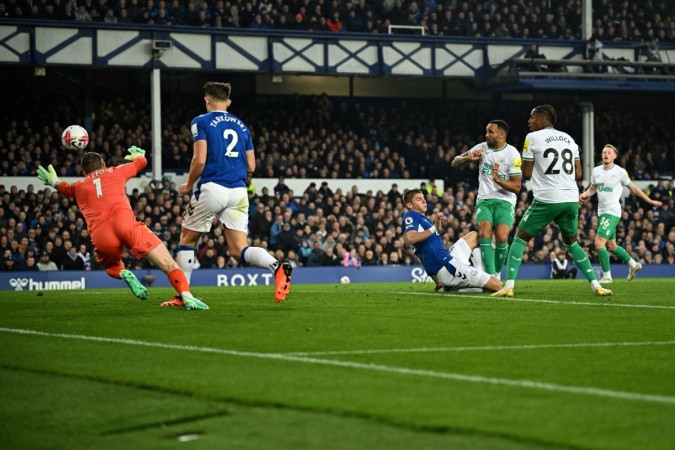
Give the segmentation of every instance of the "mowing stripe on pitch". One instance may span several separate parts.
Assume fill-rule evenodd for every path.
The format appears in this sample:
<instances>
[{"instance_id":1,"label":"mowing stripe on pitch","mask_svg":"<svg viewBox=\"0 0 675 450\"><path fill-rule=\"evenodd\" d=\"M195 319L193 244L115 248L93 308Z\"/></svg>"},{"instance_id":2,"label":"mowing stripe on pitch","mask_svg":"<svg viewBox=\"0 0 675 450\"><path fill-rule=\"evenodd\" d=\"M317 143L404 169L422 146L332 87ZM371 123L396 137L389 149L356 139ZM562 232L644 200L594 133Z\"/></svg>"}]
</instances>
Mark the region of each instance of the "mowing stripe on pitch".
<instances>
[{"instance_id":1,"label":"mowing stripe on pitch","mask_svg":"<svg viewBox=\"0 0 675 450\"><path fill-rule=\"evenodd\" d=\"M387 294L398 295L412 295L433 296L439 298L445 297L464 298L485 301L491 301L500 302L504 301L515 302L524 302L545 303L571 305L591 306L612 307L639 308L670 309L675 309L675 306L663 305L631 304L611 303L589 302L571 302L554 300L540 299L514 298L503 297L493 298L478 294L471 295L467 294L441 293L431 292L409 292L391 291Z\"/></svg>"},{"instance_id":2,"label":"mowing stripe on pitch","mask_svg":"<svg viewBox=\"0 0 675 450\"><path fill-rule=\"evenodd\" d=\"M589 387L568 386L530 380L519 380L433 371L391 366L314 358L273 353L261 353L214 348L172 344L116 338L43 332L35 330L4 328L0 326L0 332L56 338L129 345L165 349L228 355L232 356L285 361L381 372L451 380L482 384L498 385L602 397L626 400L675 405L675 397L667 396L620 391Z\"/></svg>"},{"instance_id":3,"label":"mowing stripe on pitch","mask_svg":"<svg viewBox=\"0 0 675 450\"><path fill-rule=\"evenodd\" d=\"M575 348L610 347L652 346L675 345L675 341L647 341L645 342L612 342L590 343L550 344L514 345L490 346L445 347L399 348L401 349L375 349L331 351L295 352L283 353L284 355L305 356L355 355L368 354L407 353L430 352L456 352L479 351L520 350L554 349Z\"/></svg>"}]
</instances>

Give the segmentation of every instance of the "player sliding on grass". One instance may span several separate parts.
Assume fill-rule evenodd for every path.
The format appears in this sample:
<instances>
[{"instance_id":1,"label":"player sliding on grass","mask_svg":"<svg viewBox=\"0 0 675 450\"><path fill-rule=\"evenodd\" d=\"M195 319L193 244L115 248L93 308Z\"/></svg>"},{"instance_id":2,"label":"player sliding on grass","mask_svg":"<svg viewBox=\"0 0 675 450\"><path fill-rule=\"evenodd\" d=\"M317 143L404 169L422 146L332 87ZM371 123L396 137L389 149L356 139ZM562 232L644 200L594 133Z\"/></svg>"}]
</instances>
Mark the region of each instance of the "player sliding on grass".
<instances>
[{"instance_id":1,"label":"player sliding on grass","mask_svg":"<svg viewBox=\"0 0 675 450\"><path fill-rule=\"evenodd\" d=\"M137 259L145 258L168 275L170 283L182 297L186 309L208 309L207 305L191 295L187 279L158 237L143 223L136 220L128 199L125 188L126 182L146 166L145 151L134 146L127 150L131 153L124 158L133 162L114 167L106 167L102 157L98 153L88 152L82 158L81 165L85 178L71 184L60 181L53 166L49 165L48 170L38 166L38 178L46 184L57 189L59 193L74 198L84 217L94 245L97 260L111 277L124 280L135 296L142 300L147 299L147 290L138 280L132 272L126 269L121 259L125 244Z\"/></svg>"},{"instance_id":2,"label":"player sliding on grass","mask_svg":"<svg viewBox=\"0 0 675 450\"><path fill-rule=\"evenodd\" d=\"M190 192L199 178L197 187L184 213L177 262L190 281L195 255L194 249L200 237L211 229L214 220L217 216L225 229L225 238L231 255L243 263L270 270L275 276L275 302L283 302L289 293L292 267L288 261L280 262L263 248L248 246L249 203L245 179L255 171L254 148L250 131L243 121L226 110L230 105L231 84L208 81L204 86L204 99L207 113L194 118L190 124L194 142L192 159L187 182L179 186L179 193L184 195ZM181 297L176 296L171 300L161 306L177 306L182 304Z\"/></svg>"},{"instance_id":3,"label":"player sliding on grass","mask_svg":"<svg viewBox=\"0 0 675 450\"><path fill-rule=\"evenodd\" d=\"M439 212L433 218L433 222L426 217L427 205L424 194L418 189L404 191L403 197L404 205L408 210L403 217L404 232L407 242L413 247L415 255L420 259L427 274L439 285L450 288L482 288L492 292L498 291L502 286L496 278L477 268L469 265L469 258L473 248L477 243L477 233L473 232L472 236L466 236L474 240L472 248L467 241L459 240L451 252L446 249L443 239L437 231L441 226L443 214Z\"/></svg>"},{"instance_id":4,"label":"player sliding on grass","mask_svg":"<svg viewBox=\"0 0 675 450\"><path fill-rule=\"evenodd\" d=\"M521 219L507 259L507 279L504 288L493 294L494 297L513 297L515 282L527 242L553 221L558 225L563 242L567 250L572 256L577 266L591 284L591 288L597 296L607 296L612 294L611 290L603 288L597 280L586 252L577 242L579 199L579 193L576 181L582 178L578 146L569 134L554 128L557 118L554 108L549 105L539 105L532 110L528 122L531 132L526 136L523 152L522 175L530 179L534 200Z\"/></svg>"},{"instance_id":5,"label":"player sliding on grass","mask_svg":"<svg viewBox=\"0 0 675 450\"><path fill-rule=\"evenodd\" d=\"M479 232L472 231L467 233L455 242L449 249L450 254L456 259L469 266L487 273L482 257L482 250L479 245ZM436 276L430 276L436 282L434 291L469 293L484 292L483 287L468 287L446 286L441 283ZM498 277L494 276L498 281Z\"/></svg>"},{"instance_id":6,"label":"player sliding on grass","mask_svg":"<svg viewBox=\"0 0 675 450\"><path fill-rule=\"evenodd\" d=\"M630 191L651 205L658 207L662 206L662 202L650 199L646 194L632 183L626 170L613 163L618 155L616 147L607 143L602 150L602 158L603 164L593 169L589 188L578 197L581 203L590 198L597 192L598 196L598 208L599 224L595 239L595 247L597 251L603 272L601 283L613 283L608 250L623 262L629 264L629 273L626 280L631 281L642 267L641 263L637 262L621 247L617 245L615 229L620 220L622 208L620 201L624 186L628 187Z\"/></svg>"}]
</instances>

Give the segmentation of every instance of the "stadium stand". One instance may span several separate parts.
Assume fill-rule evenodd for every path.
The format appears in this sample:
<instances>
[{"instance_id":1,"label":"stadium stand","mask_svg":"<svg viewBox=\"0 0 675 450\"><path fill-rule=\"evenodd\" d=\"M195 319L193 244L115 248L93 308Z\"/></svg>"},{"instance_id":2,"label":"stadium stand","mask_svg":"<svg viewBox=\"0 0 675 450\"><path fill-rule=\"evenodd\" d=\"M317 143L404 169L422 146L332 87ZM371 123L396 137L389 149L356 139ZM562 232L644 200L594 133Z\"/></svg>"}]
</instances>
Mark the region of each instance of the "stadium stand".
<instances>
[{"instance_id":1,"label":"stadium stand","mask_svg":"<svg viewBox=\"0 0 675 450\"><path fill-rule=\"evenodd\" d=\"M527 131L526 124L531 102L502 103L470 101L333 98L320 96L261 96L237 98L232 110L251 124L257 152L257 178L443 179L446 189L440 195L429 192L428 202L452 218L445 233L449 242L471 229L477 182L474 170L450 171L450 160L481 140L486 118L505 118L512 127L508 141L519 148ZM38 1L0 0L0 18L138 24L178 27L223 27L343 33L347 32L388 33L391 25L418 26L430 35L514 38L579 39L581 22L579 1L556 2L510 1L349 1L237 0L212 2L133 0ZM340 264L354 251L364 264L411 264L415 258L404 247L398 222L401 212L399 194L388 192L329 192L309 185L304 192L251 192L251 239L299 265ZM666 205L654 211L628 197L617 239L641 262L673 264L675 239L672 190L675 166L666 144L672 137L669 106L636 96L622 96L620 102L611 95L595 98L595 146L615 143L621 152L617 161L636 180L653 180L647 191ZM2 88L8 107L0 111L0 176L34 176L38 165L54 164L61 176L80 176L79 154L64 152L59 146L60 132L67 124L80 122L82 105L76 103L81 96L52 78L49 85L17 79ZM96 268L89 237L75 204L36 184L24 191L9 185L0 187L0 248L3 252L2 270L35 270L44 252L61 269L71 246L77 249L87 268ZM148 91L128 80L126 89L113 92L99 85L88 88L86 108L92 119L89 151L102 152L110 165L121 164L127 146L152 147ZM593 33L599 40L625 41L653 47L660 42L675 42L675 7L671 3L603 0L593 2ZM162 179L132 193L129 198L138 215L174 251L180 230L182 206L188 199L178 195L170 179ZM203 105L192 96L173 92L163 103L162 157L164 170L186 170L191 159L191 139L186 120L202 111ZM205 267L227 267L236 264L222 244L223 234L215 229L201 241L199 262ZM556 228L548 228L524 255L530 262L544 262L559 245ZM572 135L581 136L581 111L570 99L556 103L561 122ZM592 202L581 209L580 240L593 259L593 230L597 220ZM528 191L523 191L516 211L520 217L529 204ZM130 268L140 264L126 254ZM36 105L34 98L50 99Z\"/></svg>"},{"instance_id":2,"label":"stadium stand","mask_svg":"<svg viewBox=\"0 0 675 450\"><path fill-rule=\"evenodd\" d=\"M92 22L111 24L135 23L162 26L267 29L328 32L388 33L391 25L420 27L428 35L554 39L581 39L581 5L579 1L550 2L497 0L491 1L464 0L460 1L412 0L377 1L355 0L316 0L310 1L288 0L228 0L204 1L182 0L107 0L78 2L74 0L34 1L1 0L0 5L0 17L26 19ZM671 2L595 0L593 4L593 33L599 40L649 42L675 42L675 7Z\"/></svg>"},{"instance_id":3,"label":"stadium stand","mask_svg":"<svg viewBox=\"0 0 675 450\"><path fill-rule=\"evenodd\" d=\"M450 243L473 228L473 213L477 184L474 168L450 172L449 160L476 142L481 142L485 118L492 117L490 105L472 102L451 108L447 102L372 100L332 100L325 96L295 97L291 103L287 98L261 96L237 102L236 112L251 122L258 160L258 176L273 178L420 178L445 180L446 190L440 194L429 188L428 202L451 219L444 233ZM325 187L308 186L304 192L291 192L281 184L271 192L251 193L251 240L298 265L341 265L347 253L355 252L364 264L414 264L414 256L405 248L399 223L402 207L399 192L331 192ZM77 249L87 268L96 268L90 240L74 202L41 187L36 179L36 187L21 191L11 186L0 186L0 246L4 256L3 270L32 269L34 259L45 251L60 269L64 266L70 246ZM636 108L626 101L622 108L606 107L607 113L597 114L597 142L616 142L621 150L620 162L635 179L656 179L673 173L673 162L656 137L671 133L658 108ZM2 174L34 176L37 165L54 164L62 175L79 176L78 154L65 152L58 146L62 123L48 121L51 111L33 115L33 123L13 116L5 109L2 119L6 126L1 147ZM665 206L654 211L628 197L617 240L642 263L675 263L672 181L661 180L648 189L650 196L664 200ZM149 114L142 98L96 99L90 150L102 152L112 166L123 162L124 149L132 144L149 147ZM165 178L133 192L129 199L138 216L175 252L180 232L182 207L188 198L179 196L172 181ZM164 165L186 169L191 157L191 139L182 118L193 116L202 107L176 95L165 110L170 111L163 130ZM198 261L205 267L227 267L236 264L227 251L220 227L201 241ZM544 263L560 245L557 229L551 227L534 241L525 256L528 262ZM580 241L594 259L593 238L597 220L592 202L581 210ZM517 104L504 109L503 114L513 126L509 141L519 146L524 136L527 111ZM559 106L560 118L573 132L580 133L578 113L572 104ZM519 219L532 199L523 189L516 212ZM67 102L56 101L59 117L68 117ZM277 113L284 101L284 126L280 126ZM129 255L124 256L129 267L142 267Z\"/></svg>"}]
</instances>

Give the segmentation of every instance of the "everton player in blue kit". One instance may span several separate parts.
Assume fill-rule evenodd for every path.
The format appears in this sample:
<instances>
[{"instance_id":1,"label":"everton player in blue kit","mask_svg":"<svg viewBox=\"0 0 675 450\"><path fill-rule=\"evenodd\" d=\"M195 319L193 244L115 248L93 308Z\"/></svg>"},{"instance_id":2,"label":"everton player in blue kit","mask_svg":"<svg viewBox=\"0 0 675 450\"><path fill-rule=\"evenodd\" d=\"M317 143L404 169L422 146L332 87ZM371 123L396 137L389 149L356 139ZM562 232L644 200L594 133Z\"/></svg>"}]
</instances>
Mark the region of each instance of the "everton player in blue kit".
<instances>
[{"instance_id":1,"label":"everton player in blue kit","mask_svg":"<svg viewBox=\"0 0 675 450\"><path fill-rule=\"evenodd\" d=\"M418 189L406 190L403 195L404 205L408 210L403 217L404 233L408 242L414 249L415 255L420 259L427 274L440 286L451 288L482 288L491 292L495 292L501 289L501 284L496 278L477 268L468 264L472 249L464 238L457 241L451 250L446 249L442 238L437 230L441 225L443 214L438 212L432 221L426 217L427 205L424 194ZM474 248L477 242L477 234L472 231L474 240Z\"/></svg>"},{"instance_id":2,"label":"everton player in blue kit","mask_svg":"<svg viewBox=\"0 0 675 450\"><path fill-rule=\"evenodd\" d=\"M248 246L248 216L249 204L245 179L255 171L254 148L250 131L243 121L226 110L230 105L231 84L208 81L204 86L204 99L207 113L194 118L191 123L194 146L194 151L187 182L179 186L179 194L188 194L199 180L184 214L181 232L180 247L176 260L190 281L195 255L195 246L202 234L210 231L214 218L218 217L224 227L226 241L231 255L243 263L270 270L275 278L275 302L283 302L289 293L292 268L290 262L279 262L263 248ZM181 306L182 300L176 296L171 301L163 303L164 306Z\"/></svg>"}]
</instances>

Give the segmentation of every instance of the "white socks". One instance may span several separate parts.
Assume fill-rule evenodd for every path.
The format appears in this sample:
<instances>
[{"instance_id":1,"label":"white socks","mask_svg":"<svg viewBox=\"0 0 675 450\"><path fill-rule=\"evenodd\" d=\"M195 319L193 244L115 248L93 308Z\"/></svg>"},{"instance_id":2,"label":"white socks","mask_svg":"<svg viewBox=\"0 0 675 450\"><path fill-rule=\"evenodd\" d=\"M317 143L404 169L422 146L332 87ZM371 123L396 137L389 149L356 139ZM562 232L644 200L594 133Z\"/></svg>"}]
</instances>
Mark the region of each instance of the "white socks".
<instances>
[{"instance_id":1,"label":"white socks","mask_svg":"<svg viewBox=\"0 0 675 450\"><path fill-rule=\"evenodd\" d=\"M176 257L176 261L181 270L183 271L188 283L190 283L191 275L193 271L195 258L196 258L194 248L186 246L180 246L179 252Z\"/></svg>"},{"instance_id":2,"label":"white socks","mask_svg":"<svg viewBox=\"0 0 675 450\"><path fill-rule=\"evenodd\" d=\"M260 247L246 247L242 253L242 262L261 268L268 268L273 274L280 263L264 249Z\"/></svg>"}]
</instances>

